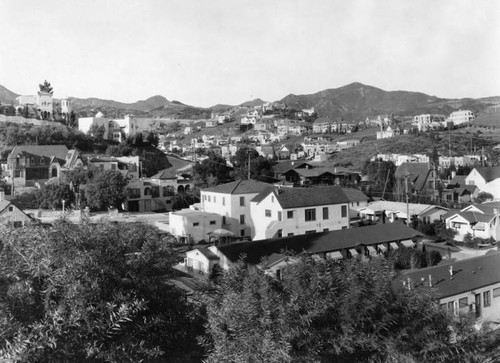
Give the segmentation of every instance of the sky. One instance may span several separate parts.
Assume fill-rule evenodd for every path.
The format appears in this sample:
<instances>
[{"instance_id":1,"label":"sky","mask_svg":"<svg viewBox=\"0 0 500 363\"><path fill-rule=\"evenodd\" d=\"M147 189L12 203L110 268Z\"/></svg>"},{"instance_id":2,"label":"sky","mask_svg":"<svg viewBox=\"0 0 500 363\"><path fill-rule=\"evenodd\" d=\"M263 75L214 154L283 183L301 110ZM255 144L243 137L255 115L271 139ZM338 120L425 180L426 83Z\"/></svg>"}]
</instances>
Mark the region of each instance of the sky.
<instances>
[{"instance_id":1,"label":"sky","mask_svg":"<svg viewBox=\"0 0 500 363\"><path fill-rule=\"evenodd\" d=\"M192 105L207 107L220 103L234 105L257 98L275 102L291 93L306 94L359 82L389 91L398 90L421 92L444 98L451 98L500 96L500 1L490 0L250 0L0 0L0 84L19 94L34 94L45 78L53 85L55 98L67 96L83 98L94 97L125 102L134 102L158 95Z\"/></svg>"}]
</instances>

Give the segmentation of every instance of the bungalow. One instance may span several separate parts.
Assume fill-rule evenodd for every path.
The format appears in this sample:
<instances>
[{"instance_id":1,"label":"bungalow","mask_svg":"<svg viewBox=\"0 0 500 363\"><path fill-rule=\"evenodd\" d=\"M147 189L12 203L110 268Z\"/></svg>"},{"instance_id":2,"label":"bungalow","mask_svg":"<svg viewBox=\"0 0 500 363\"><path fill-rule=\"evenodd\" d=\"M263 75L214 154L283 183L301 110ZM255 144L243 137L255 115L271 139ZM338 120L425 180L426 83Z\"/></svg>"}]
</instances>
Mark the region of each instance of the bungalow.
<instances>
[{"instance_id":1,"label":"bungalow","mask_svg":"<svg viewBox=\"0 0 500 363\"><path fill-rule=\"evenodd\" d=\"M379 221L380 219L384 219L384 214L388 221L393 222L398 219L406 220L409 212L409 217L415 216L420 220L429 223L431 223L444 220L446 214L448 213L449 209L441 206L426 204L422 204L386 201L381 200L369 203L367 206L359 208L358 211L360 218L373 221Z\"/></svg>"},{"instance_id":2,"label":"bungalow","mask_svg":"<svg viewBox=\"0 0 500 363\"><path fill-rule=\"evenodd\" d=\"M337 141L337 146L338 150L342 150L356 146L360 144L360 140L358 139L345 139L347 140Z\"/></svg>"},{"instance_id":3,"label":"bungalow","mask_svg":"<svg viewBox=\"0 0 500 363\"><path fill-rule=\"evenodd\" d=\"M492 238L496 241L500 241L500 217L499 213L500 209L500 202L489 202L491 203L475 204L471 205L457 212L451 212L446 215L445 216L446 227L452 229L457 232L456 236L454 237L456 240L463 241L465 236L469 234L473 237L477 237L487 239Z\"/></svg>"},{"instance_id":4,"label":"bungalow","mask_svg":"<svg viewBox=\"0 0 500 363\"><path fill-rule=\"evenodd\" d=\"M252 232L252 239L254 240L313 233L323 231L335 230L349 227L348 200L340 187L333 186L329 187L309 188L280 188L264 191L251 200L250 215L253 227Z\"/></svg>"},{"instance_id":5,"label":"bungalow","mask_svg":"<svg viewBox=\"0 0 500 363\"><path fill-rule=\"evenodd\" d=\"M393 282L393 289L411 289L426 288L445 311L454 316L466 315L475 317L477 326L481 325L486 322L498 322L500 318L500 265L500 252L494 251L481 256L460 260L421 269L403 271Z\"/></svg>"},{"instance_id":6,"label":"bungalow","mask_svg":"<svg viewBox=\"0 0 500 363\"><path fill-rule=\"evenodd\" d=\"M205 127L208 128L216 127L218 124L218 120L216 119L209 119L211 120L206 120L205 123Z\"/></svg>"},{"instance_id":7,"label":"bungalow","mask_svg":"<svg viewBox=\"0 0 500 363\"><path fill-rule=\"evenodd\" d=\"M21 227L30 221L31 221L31 217L24 213L24 212L11 202L5 199L5 191L0 187L0 224L7 225L15 227Z\"/></svg>"},{"instance_id":8,"label":"bungalow","mask_svg":"<svg viewBox=\"0 0 500 363\"><path fill-rule=\"evenodd\" d=\"M298 235L276 239L232 243L219 246L211 246L207 249L217 256L218 260L214 260L213 265L217 264L223 269L227 270L242 259L248 265L249 271L254 271L258 268L274 266L280 263L282 267L293 261L287 260L285 256L303 253L320 258L330 258L334 259L351 258L360 256L375 257L401 247L413 247L423 235L417 231L400 224L383 224L358 228L345 229L304 235ZM196 254L189 254L192 259L191 266L197 266ZM280 268L274 268L277 278L283 272ZM199 256L198 260L206 264L206 256ZM184 264L189 263L185 260Z\"/></svg>"}]
</instances>

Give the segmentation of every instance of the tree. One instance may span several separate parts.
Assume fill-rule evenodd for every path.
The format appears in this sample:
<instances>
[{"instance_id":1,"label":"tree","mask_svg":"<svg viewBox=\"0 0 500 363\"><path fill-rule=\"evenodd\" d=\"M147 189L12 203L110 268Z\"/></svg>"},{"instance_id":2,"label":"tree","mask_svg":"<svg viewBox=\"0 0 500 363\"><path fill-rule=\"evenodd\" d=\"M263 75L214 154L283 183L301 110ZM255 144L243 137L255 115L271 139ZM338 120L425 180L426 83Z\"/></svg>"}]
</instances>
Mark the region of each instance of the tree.
<instances>
[{"instance_id":1,"label":"tree","mask_svg":"<svg viewBox=\"0 0 500 363\"><path fill-rule=\"evenodd\" d=\"M255 149L249 148L240 148L233 157L231 161L235 167L233 174L234 179L248 179L248 163L250 158L250 178L256 180L267 182L273 177L272 166L272 162L269 160L261 156Z\"/></svg>"},{"instance_id":2,"label":"tree","mask_svg":"<svg viewBox=\"0 0 500 363\"><path fill-rule=\"evenodd\" d=\"M491 193L485 192L480 192L477 196L476 195L475 202L480 204L494 199L494 197Z\"/></svg>"},{"instance_id":3,"label":"tree","mask_svg":"<svg viewBox=\"0 0 500 363\"><path fill-rule=\"evenodd\" d=\"M158 147L159 142L159 138L157 134L151 131L152 132L149 132L146 138L146 143L150 144L149 145L154 147Z\"/></svg>"},{"instance_id":4,"label":"tree","mask_svg":"<svg viewBox=\"0 0 500 363\"><path fill-rule=\"evenodd\" d=\"M45 92L50 94L51 96L53 93L53 89L50 84L46 79L43 84L39 84L40 93L41 92Z\"/></svg>"},{"instance_id":5,"label":"tree","mask_svg":"<svg viewBox=\"0 0 500 363\"><path fill-rule=\"evenodd\" d=\"M284 362L337 362L456 361L465 362L472 361L470 353L475 353L474 344L485 337L474 331L473 322L456 322L439 307L425 288L411 290L395 288L391 284L394 274L389 261L378 259L367 261L353 259L339 262L331 260L322 261L303 256L283 270L278 280L259 269L250 274L242 262L222 277L219 287L210 298L207 308L208 318L207 330L208 336L201 341L208 350L207 362L245 362L249 361ZM452 343L450 327L456 336L457 343Z\"/></svg>"},{"instance_id":6,"label":"tree","mask_svg":"<svg viewBox=\"0 0 500 363\"><path fill-rule=\"evenodd\" d=\"M193 173L197 186L203 187L208 186L211 181L213 183L215 177L218 182L225 182L230 179L230 169L227 165L226 161L223 157L212 152L208 152L208 158L198 163L193 166Z\"/></svg>"},{"instance_id":7,"label":"tree","mask_svg":"<svg viewBox=\"0 0 500 363\"><path fill-rule=\"evenodd\" d=\"M56 185L54 184L46 185L37 191L35 195L36 204L38 205L38 208L44 208L46 209L51 208L58 209L62 208L62 202L64 201L65 205L67 208L71 207L71 204L75 202L75 196L74 192L70 189L69 185L65 184Z\"/></svg>"},{"instance_id":8,"label":"tree","mask_svg":"<svg viewBox=\"0 0 500 363\"><path fill-rule=\"evenodd\" d=\"M383 160L371 161L367 160L363 166L362 173L367 176L371 183L370 186L372 191L377 193L377 196L382 194L385 190L386 193L391 193L393 190L395 182L394 174L396 170L396 167L393 162L389 161L381 161Z\"/></svg>"},{"instance_id":9,"label":"tree","mask_svg":"<svg viewBox=\"0 0 500 363\"><path fill-rule=\"evenodd\" d=\"M96 124L92 124L90 127L88 132L89 136L93 137L93 138L96 143L100 143L104 140L105 130L104 126L99 126Z\"/></svg>"},{"instance_id":10,"label":"tree","mask_svg":"<svg viewBox=\"0 0 500 363\"><path fill-rule=\"evenodd\" d=\"M162 357L176 361L188 361L201 352L194 343L197 335L202 333L202 319L198 307L188 303L180 291L171 284L165 284L165 278L173 275L172 265L177 262L177 255L152 227L140 224L114 224L106 223L73 225L62 220L49 229L33 225L22 229L8 229L1 226L2 244L0 252L0 362L120 362L161 361Z\"/></svg>"},{"instance_id":11,"label":"tree","mask_svg":"<svg viewBox=\"0 0 500 363\"><path fill-rule=\"evenodd\" d=\"M121 205L126 199L125 189L128 183L127 181L119 171L109 170L97 173L87 184L85 195L89 205L89 207L100 210L111 207L121 208Z\"/></svg>"}]
</instances>

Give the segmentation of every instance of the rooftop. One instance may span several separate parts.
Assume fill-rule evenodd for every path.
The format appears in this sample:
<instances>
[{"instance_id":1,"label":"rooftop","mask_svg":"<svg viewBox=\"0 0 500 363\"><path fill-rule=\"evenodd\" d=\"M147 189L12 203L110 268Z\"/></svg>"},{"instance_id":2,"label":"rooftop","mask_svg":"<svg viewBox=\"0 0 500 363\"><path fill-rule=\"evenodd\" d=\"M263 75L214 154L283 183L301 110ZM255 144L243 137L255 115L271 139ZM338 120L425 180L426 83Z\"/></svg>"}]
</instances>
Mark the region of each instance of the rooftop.
<instances>
[{"instance_id":1,"label":"rooftop","mask_svg":"<svg viewBox=\"0 0 500 363\"><path fill-rule=\"evenodd\" d=\"M262 258L269 257L276 253L281 253L284 251L289 251L297 253L306 252L312 254L324 253L341 250L347 248L353 248L360 245L372 245L382 243L406 240L422 236L420 232L400 224L379 224L377 225L310 234L273 239L245 242L234 243L217 247L230 261L237 262L241 256L246 255L245 261L252 264L257 264L261 262Z\"/></svg>"},{"instance_id":2,"label":"rooftop","mask_svg":"<svg viewBox=\"0 0 500 363\"><path fill-rule=\"evenodd\" d=\"M407 283L410 278L410 286L422 286L429 281L429 276L431 276L431 290L435 297L442 298L452 296L477 289L497 283L500 283L500 252L496 251L482 256L465 259L416 270L404 271L397 277L393 283L393 288L403 287L403 281Z\"/></svg>"},{"instance_id":3,"label":"rooftop","mask_svg":"<svg viewBox=\"0 0 500 363\"><path fill-rule=\"evenodd\" d=\"M227 194L249 194L260 193L274 187L273 185L266 183L258 181L250 180L240 180L242 179L232 182L218 185L214 187L202 190L206 192L211 192Z\"/></svg>"}]
</instances>

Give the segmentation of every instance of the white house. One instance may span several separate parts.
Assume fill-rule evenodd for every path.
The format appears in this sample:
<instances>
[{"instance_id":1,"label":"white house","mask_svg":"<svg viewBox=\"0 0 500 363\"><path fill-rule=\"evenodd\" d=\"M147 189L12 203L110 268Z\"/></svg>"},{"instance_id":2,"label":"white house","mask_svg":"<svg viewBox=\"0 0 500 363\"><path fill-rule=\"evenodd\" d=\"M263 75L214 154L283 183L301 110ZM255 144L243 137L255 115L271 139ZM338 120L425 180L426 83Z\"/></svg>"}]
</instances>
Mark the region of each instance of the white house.
<instances>
[{"instance_id":1,"label":"white house","mask_svg":"<svg viewBox=\"0 0 500 363\"><path fill-rule=\"evenodd\" d=\"M188 209L182 209L181 211L169 212L169 232L178 239L187 242L197 243L203 240L209 241L210 233L217 229L220 229L222 225L222 216L216 213L210 213Z\"/></svg>"},{"instance_id":2,"label":"white house","mask_svg":"<svg viewBox=\"0 0 500 363\"><path fill-rule=\"evenodd\" d=\"M250 217L250 201L256 196L262 192L270 188L274 188L271 184L250 180L238 180L236 181L201 190L200 195L201 201L201 210L205 212L216 213L222 216L222 228L226 229L234 233L235 236L246 237L251 237L253 228L252 221Z\"/></svg>"},{"instance_id":3,"label":"white house","mask_svg":"<svg viewBox=\"0 0 500 363\"><path fill-rule=\"evenodd\" d=\"M250 210L252 223L254 228L252 232L252 239L257 240L335 230L349 227L348 199L340 187L336 186L313 188L279 188L263 192L252 200Z\"/></svg>"},{"instance_id":4,"label":"white house","mask_svg":"<svg viewBox=\"0 0 500 363\"><path fill-rule=\"evenodd\" d=\"M393 282L393 289L409 289L428 288L431 293L443 309L453 316L472 315L476 320L476 325L479 326L486 322L500 321L500 252L493 252L485 255L451 262L427 268L408 270L402 272Z\"/></svg>"},{"instance_id":5,"label":"white house","mask_svg":"<svg viewBox=\"0 0 500 363\"><path fill-rule=\"evenodd\" d=\"M500 165L495 167L476 167L466 176L465 183L468 185L476 185L481 191L485 187L487 183L500 179Z\"/></svg>"},{"instance_id":6,"label":"white house","mask_svg":"<svg viewBox=\"0 0 500 363\"><path fill-rule=\"evenodd\" d=\"M448 213L445 217L446 227L452 229L457 232L454 238L460 241L464 240L465 235L469 234L473 237L477 237L487 239L492 238L496 241L500 241L500 202L491 202L489 203L477 204L471 205L457 212Z\"/></svg>"},{"instance_id":7,"label":"white house","mask_svg":"<svg viewBox=\"0 0 500 363\"><path fill-rule=\"evenodd\" d=\"M454 125L460 125L471 121L475 119L475 116L472 111L468 110L460 110L458 111L452 112L449 117L446 121L449 122L453 122Z\"/></svg>"}]
</instances>

